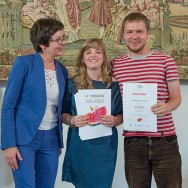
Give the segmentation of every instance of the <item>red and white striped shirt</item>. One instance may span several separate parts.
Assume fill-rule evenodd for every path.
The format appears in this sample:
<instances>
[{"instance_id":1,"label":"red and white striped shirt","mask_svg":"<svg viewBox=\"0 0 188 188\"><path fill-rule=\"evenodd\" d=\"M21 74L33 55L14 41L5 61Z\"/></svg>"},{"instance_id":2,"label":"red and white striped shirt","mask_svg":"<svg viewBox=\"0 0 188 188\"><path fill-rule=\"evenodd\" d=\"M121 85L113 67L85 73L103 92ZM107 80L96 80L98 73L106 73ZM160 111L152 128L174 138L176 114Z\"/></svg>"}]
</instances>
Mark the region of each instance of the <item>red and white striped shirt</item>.
<instances>
[{"instance_id":1,"label":"red and white striped shirt","mask_svg":"<svg viewBox=\"0 0 188 188\"><path fill-rule=\"evenodd\" d=\"M120 86L121 94L123 90L123 82L149 83L157 83L158 85L157 94L157 98L158 102L167 102L169 99L169 95L167 83L168 81L173 80L179 79L178 70L174 61L172 57L160 51L154 50L145 56L143 56L138 58L129 56L127 53L123 55L112 60L112 69L114 75L118 81ZM172 113L169 113L162 117L157 117L157 133L149 132L128 131L124 131L124 136L144 136L159 137L163 135L166 136L175 135L175 127L173 122Z\"/></svg>"}]
</instances>

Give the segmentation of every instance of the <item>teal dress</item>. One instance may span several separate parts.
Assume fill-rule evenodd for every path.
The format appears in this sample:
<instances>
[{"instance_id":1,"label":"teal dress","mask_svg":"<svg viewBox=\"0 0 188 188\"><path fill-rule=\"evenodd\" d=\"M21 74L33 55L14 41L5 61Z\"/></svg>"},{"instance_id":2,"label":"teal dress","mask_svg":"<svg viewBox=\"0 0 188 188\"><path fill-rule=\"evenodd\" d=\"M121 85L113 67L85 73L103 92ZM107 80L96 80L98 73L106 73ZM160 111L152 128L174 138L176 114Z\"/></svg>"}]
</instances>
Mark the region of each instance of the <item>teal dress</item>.
<instances>
[{"instance_id":1,"label":"teal dress","mask_svg":"<svg viewBox=\"0 0 188 188\"><path fill-rule=\"evenodd\" d=\"M77 188L111 188L114 175L115 168L117 155L118 139L118 135L116 127L113 127L112 130L113 134L111 136L107 136L94 139L86 140L81 140L78 132L78 128L69 128L68 132L67 141L67 147L63 164L62 175L62 181L70 182ZM73 115L77 115L74 96L76 92L75 84L73 79L69 79L67 86L67 89L64 100L63 105L63 113L69 113ZM111 89L111 114L113 115L122 114L122 101L120 93L119 86L118 82L112 82L111 86L107 89ZM94 85L96 89L105 89L106 84L100 81L93 81L93 85Z\"/></svg>"}]
</instances>

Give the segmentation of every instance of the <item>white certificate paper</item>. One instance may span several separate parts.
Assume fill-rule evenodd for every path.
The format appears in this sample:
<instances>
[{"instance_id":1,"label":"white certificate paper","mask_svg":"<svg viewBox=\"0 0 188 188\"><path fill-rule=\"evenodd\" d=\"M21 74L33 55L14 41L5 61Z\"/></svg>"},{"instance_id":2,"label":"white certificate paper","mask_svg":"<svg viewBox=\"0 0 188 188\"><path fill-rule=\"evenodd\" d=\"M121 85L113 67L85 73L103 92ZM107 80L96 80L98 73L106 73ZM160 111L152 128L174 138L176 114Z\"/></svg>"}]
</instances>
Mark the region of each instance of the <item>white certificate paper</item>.
<instances>
[{"instance_id":1,"label":"white certificate paper","mask_svg":"<svg viewBox=\"0 0 188 188\"><path fill-rule=\"evenodd\" d=\"M157 103L157 84L147 83L123 83L123 112L124 126L124 130L139 131L157 132L157 117L151 110L151 106Z\"/></svg>"},{"instance_id":2,"label":"white certificate paper","mask_svg":"<svg viewBox=\"0 0 188 188\"><path fill-rule=\"evenodd\" d=\"M112 135L112 129L111 127L107 127L101 124L99 119L100 115L110 115L111 113L111 90L109 89L87 89L83 90L78 90L78 93L75 94L75 97L77 112L78 115L86 115L86 114L90 117L89 120L89 124L85 126L81 127L79 127L79 135L82 140L92 139L95 138Z\"/></svg>"}]
</instances>

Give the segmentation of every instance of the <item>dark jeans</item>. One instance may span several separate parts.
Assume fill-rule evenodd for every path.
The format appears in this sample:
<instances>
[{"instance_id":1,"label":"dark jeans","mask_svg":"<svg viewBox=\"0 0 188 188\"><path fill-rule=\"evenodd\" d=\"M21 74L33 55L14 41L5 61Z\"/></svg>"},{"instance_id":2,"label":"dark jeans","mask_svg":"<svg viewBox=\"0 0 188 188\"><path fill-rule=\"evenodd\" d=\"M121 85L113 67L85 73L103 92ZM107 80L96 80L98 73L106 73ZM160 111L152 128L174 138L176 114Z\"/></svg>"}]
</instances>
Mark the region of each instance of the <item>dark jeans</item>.
<instances>
[{"instance_id":1,"label":"dark jeans","mask_svg":"<svg viewBox=\"0 0 188 188\"><path fill-rule=\"evenodd\" d=\"M174 136L154 138L148 137L125 137L124 142L125 169L125 173L126 179L130 188L150 188L151 186L152 172L153 174L158 188L181 188L182 186L181 162L181 157L179 152L179 148L176 135L172 135Z\"/></svg>"}]
</instances>

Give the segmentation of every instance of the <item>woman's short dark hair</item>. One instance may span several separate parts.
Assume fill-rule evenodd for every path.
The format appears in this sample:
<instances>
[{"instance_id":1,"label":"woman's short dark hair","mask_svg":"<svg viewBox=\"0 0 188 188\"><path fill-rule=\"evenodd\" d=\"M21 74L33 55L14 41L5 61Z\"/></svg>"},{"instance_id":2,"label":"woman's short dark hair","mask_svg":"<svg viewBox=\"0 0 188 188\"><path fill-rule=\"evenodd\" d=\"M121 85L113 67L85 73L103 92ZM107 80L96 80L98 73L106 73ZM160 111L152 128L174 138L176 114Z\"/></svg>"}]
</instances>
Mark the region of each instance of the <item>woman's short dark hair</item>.
<instances>
[{"instance_id":1,"label":"woman's short dark hair","mask_svg":"<svg viewBox=\"0 0 188 188\"><path fill-rule=\"evenodd\" d=\"M30 39L36 52L42 52L42 50L40 46L38 45L42 44L47 47L49 46L49 40L50 40L52 35L58 31L64 29L64 27L63 23L58 20L51 18L44 18L36 21L33 25L30 31Z\"/></svg>"}]
</instances>

